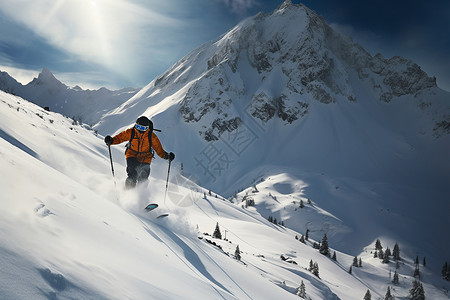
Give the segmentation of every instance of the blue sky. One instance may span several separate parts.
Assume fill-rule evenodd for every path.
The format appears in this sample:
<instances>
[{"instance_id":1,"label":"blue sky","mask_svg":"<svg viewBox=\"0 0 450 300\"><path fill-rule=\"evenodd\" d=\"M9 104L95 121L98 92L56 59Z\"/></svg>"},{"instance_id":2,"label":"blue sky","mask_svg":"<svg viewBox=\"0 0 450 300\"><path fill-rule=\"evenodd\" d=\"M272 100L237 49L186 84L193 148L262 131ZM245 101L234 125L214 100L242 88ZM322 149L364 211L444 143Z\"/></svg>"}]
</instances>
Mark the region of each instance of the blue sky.
<instances>
[{"instance_id":1,"label":"blue sky","mask_svg":"<svg viewBox=\"0 0 450 300\"><path fill-rule=\"evenodd\" d=\"M0 0L0 70L6 71L25 85L45 67L51 70L57 78L69 85L78 84L84 88L97 88L104 86L112 89L130 86L143 87L196 47L223 34L243 19L260 11L267 13L277 8L283 1L262 0L43 0ZM380 53L387 57L399 55L415 61L431 76L436 76L439 87L450 90L450 0L432 0L426 1L408 0L305 0L301 2L322 15L330 25L353 38L372 54ZM293 0L295 4L301 3Z\"/></svg>"}]
</instances>

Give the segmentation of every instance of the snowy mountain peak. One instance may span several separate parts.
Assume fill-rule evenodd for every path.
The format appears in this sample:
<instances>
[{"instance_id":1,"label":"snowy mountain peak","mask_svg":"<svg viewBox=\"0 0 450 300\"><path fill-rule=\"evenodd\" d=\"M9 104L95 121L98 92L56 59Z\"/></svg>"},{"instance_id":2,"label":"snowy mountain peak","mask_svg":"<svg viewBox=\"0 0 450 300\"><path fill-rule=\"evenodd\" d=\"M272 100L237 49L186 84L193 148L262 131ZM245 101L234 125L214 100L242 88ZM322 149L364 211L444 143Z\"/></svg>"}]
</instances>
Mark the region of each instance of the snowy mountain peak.
<instances>
[{"instance_id":1,"label":"snowy mountain peak","mask_svg":"<svg viewBox=\"0 0 450 300\"><path fill-rule=\"evenodd\" d=\"M286 0L280 5L279 9L282 9L287 8L293 5L292 1L290 0Z\"/></svg>"},{"instance_id":2,"label":"snowy mountain peak","mask_svg":"<svg viewBox=\"0 0 450 300\"><path fill-rule=\"evenodd\" d=\"M374 57L350 39L336 32L316 13L302 5L295 5L287 1L271 14L265 15L259 14L240 23L215 42L201 47L189 55L172 69L181 71L174 76L164 75L160 79L167 79L164 85L169 86L178 83L192 82L180 107L180 112L186 123L196 123L200 125L199 131L206 141L218 140L225 131L234 131L243 124L243 119L235 107L246 107L249 114L264 124L273 119L280 119L286 124L290 124L306 115L311 104L317 101L326 104L342 101L370 101L365 94L358 93L360 84L373 91L374 100L389 102L395 97L410 95L429 88L436 88L436 82L411 61L398 57L386 59L379 55ZM200 71L195 74L185 71L190 69Z\"/></svg>"},{"instance_id":3,"label":"snowy mountain peak","mask_svg":"<svg viewBox=\"0 0 450 300\"><path fill-rule=\"evenodd\" d=\"M12 93L13 94L17 87L21 86L21 84L7 73L7 72L0 71L0 90L4 91L8 93Z\"/></svg>"},{"instance_id":4,"label":"snowy mountain peak","mask_svg":"<svg viewBox=\"0 0 450 300\"><path fill-rule=\"evenodd\" d=\"M40 73L39 73L38 77L33 79L28 85L47 85L54 88L69 88L65 85L54 76L50 70L44 67Z\"/></svg>"},{"instance_id":5,"label":"snowy mountain peak","mask_svg":"<svg viewBox=\"0 0 450 300\"><path fill-rule=\"evenodd\" d=\"M46 79L57 80L50 70L44 67L41 72L38 76L38 78L42 79Z\"/></svg>"}]
</instances>

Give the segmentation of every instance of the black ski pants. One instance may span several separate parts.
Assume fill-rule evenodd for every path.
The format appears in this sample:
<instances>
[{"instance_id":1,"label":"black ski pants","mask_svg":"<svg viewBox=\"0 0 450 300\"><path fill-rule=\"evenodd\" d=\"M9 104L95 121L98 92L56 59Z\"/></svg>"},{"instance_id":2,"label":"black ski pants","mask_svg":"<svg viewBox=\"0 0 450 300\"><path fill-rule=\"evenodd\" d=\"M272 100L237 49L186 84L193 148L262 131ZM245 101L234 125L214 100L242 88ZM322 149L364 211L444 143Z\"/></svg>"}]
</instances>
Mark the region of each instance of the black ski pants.
<instances>
[{"instance_id":1,"label":"black ski pants","mask_svg":"<svg viewBox=\"0 0 450 300\"><path fill-rule=\"evenodd\" d=\"M141 163L134 157L129 157L131 158L127 158L127 173L128 177L126 180L126 187L130 188L134 187L137 183L139 183L147 181L150 174L150 164L146 163Z\"/></svg>"}]
</instances>

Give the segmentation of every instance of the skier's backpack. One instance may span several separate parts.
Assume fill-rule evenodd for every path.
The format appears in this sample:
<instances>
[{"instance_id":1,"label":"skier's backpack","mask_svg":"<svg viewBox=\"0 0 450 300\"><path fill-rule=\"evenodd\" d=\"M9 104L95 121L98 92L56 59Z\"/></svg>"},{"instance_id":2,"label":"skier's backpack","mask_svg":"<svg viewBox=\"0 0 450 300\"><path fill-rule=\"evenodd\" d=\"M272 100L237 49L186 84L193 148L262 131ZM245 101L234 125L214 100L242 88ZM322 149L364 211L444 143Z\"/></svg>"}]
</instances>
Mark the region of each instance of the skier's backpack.
<instances>
[{"instance_id":1,"label":"skier's backpack","mask_svg":"<svg viewBox=\"0 0 450 300\"><path fill-rule=\"evenodd\" d=\"M153 158L154 156L154 151L152 148L152 139L153 129L153 125L152 121L145 117L141 117L137 119L136 124L148 126L149 128L148 138L149 142L149 151L151 154ZM146 152L138 152L130 148L131 144L131 143L135 135L135 130L137 130L134 125L132 129L131 127L132 132L131 133L131 137L128 143L126 144L126 148L127 148L125 152L129 150L133 151L137 153L148 153ZM146 124L140 124L142 120ZM146 118L145 119L145 120L142 119Z\"/></svg>"},{"instance_id":2,"label":"skier's backpack","mask_svg":"<svg viewBox=\"0 0 450 300\"><path fill-rule=\"evenodd\" d=\"M131 137L129 141L125 146L127 148L125 152L129 150L128 149L137 153L147 153L145 152L138 152L132 149L131 148L130 146L133 139L135 135L135 131L136 129L134 127L132 128ZM150 151L147 152L152 152L152 156L154 156L154 150L152 148L152 132L154 131L150 131L148 135L149 144L150 148L149 146Z\"/></svg>"}]
</instances>

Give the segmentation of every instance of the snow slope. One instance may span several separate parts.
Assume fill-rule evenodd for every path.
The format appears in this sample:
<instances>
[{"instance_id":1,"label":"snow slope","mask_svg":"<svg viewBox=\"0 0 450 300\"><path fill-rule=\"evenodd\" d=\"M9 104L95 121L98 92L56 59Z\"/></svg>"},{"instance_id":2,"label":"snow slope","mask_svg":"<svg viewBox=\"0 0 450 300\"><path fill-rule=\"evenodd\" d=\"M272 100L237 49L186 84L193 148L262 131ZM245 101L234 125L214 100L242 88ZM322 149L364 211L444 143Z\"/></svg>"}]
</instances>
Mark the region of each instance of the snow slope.
<instances>
[{"instance_id":1,"label":"snow slope","mask_svg":"<svg viewBox=\"0 0 450 300\"><path fill-rule=\"evenodd\" d=\"M298 299L295 293L303 280L308 297L312 299L360 299L369 288L375 298L382 298L389 283L387 275L393 266L372 258L373 242L358 256L363 258L363 268L356 268L352 275L347 272L353 256L337 250L337 263L312 248L313 237L304 245L295 238L302 235L285 227L272 224L253 207L243 208L190 182L174 169L167 199L164 195L166 161L154 160L149 187L139 187L133 191L123 191L124 171L122 151L114 148L112 153L116 169L115 181L110 174L108 155L102 137L56 113L49 112L18 97L0 92L0 150L2 205L0 209L0 263L0 296L5 299L268 299ZM264 189L282 201L281 195L296 197L297 189L304 186L287 176L274 178L275 185L257 185L262 196ZM427 296L437 300L449 298L442 287L450 288L432 269L422 268L422 274ZM412 258L402 252L401 283L392 291L396 296L405 297L411 285L413 265ZM317 206L312 214L312 222L321 222L324 217L334 221L333 215ZM149 213L142 211L150 198L162 206ZM311 260L319 265L320 279L307 269ZM224 240L214 239L211 235L218 222L220 226ZM167 219L157 220L158 211L171 213ZM233 256L238 245L243 259L237 261Z\"/></svg>"},{"instance_id":2,"label":"snow slope","mask_svg":"<svg viewBox=\"0 0 450 300\"><path fill-rule=\"evenodd\" d=\"M174 211L169 220L156 223L154 217L141 211L148 198L134 193L126 194L115 188L108 172L109 165L102 139L82 127L72 125L71 121L59 115L47 112L19 98L1 93L1 153L2 175L1 188L2 192L1 245L2 274L0 294L9 299L85 298L94 299L173 299L214 298L239 299L254 285L264 286L264 279L258 277L240 280L239 270L244 267L198 239L185 216ZM261 298L265 295L278 295L284 292L275 285L270 285L262 290L254 289L252 297ZM144 190L140 193L148 192L155 197L161 197L164 193L156 189L149 191ZM163 180L154 178L152 184L163 187ZM223 261L232 261L234 268L229 268ZM119 179L123 179L123 172L119 172ZM227 208L233 214L235 209ZM204 208L211 214L211 209Z\"/></svg>"}]
</instances>

